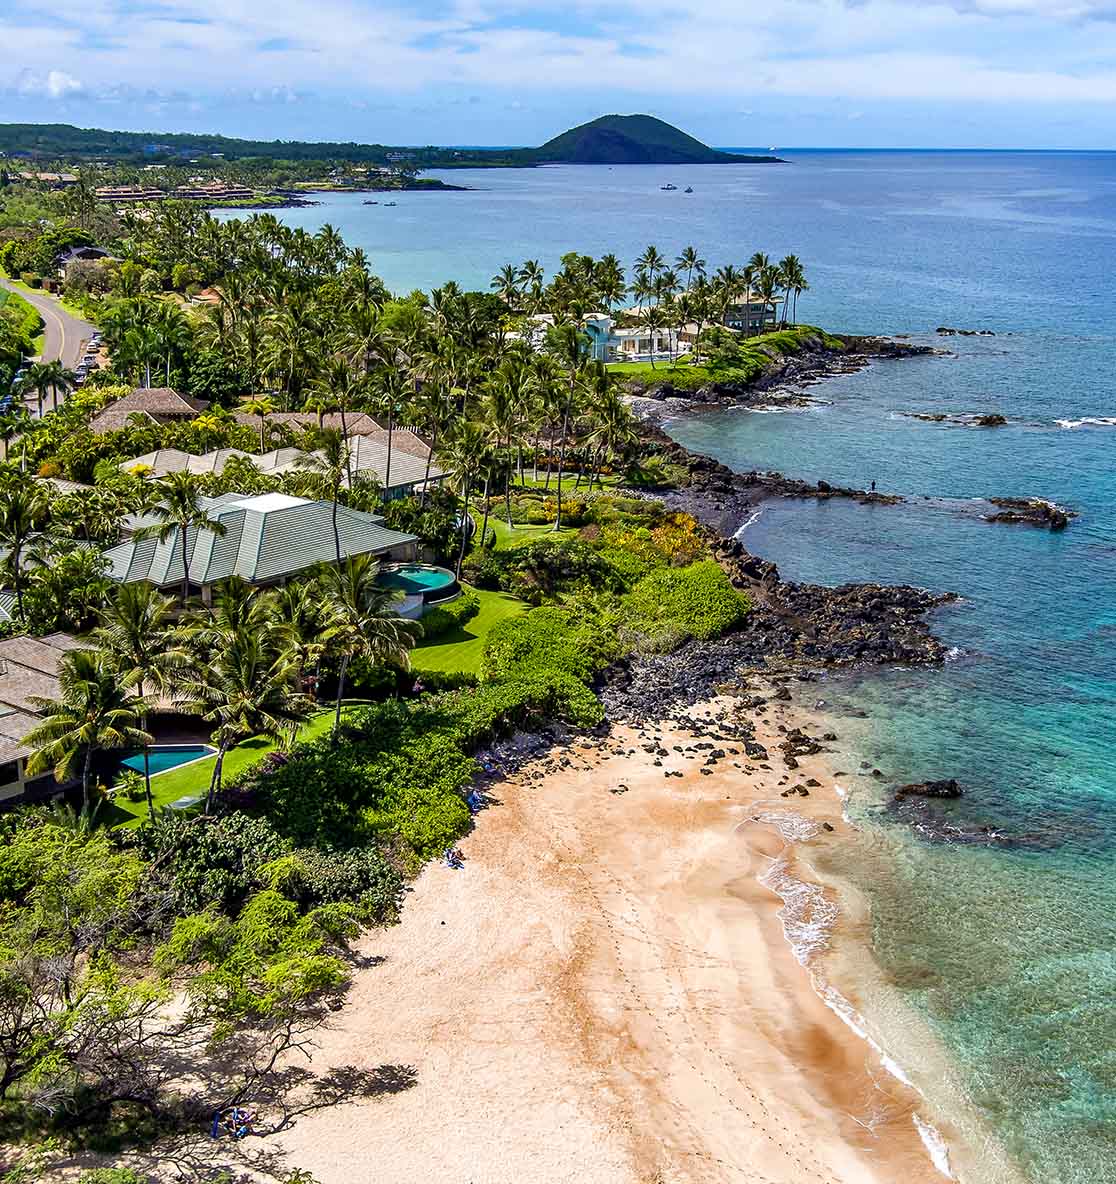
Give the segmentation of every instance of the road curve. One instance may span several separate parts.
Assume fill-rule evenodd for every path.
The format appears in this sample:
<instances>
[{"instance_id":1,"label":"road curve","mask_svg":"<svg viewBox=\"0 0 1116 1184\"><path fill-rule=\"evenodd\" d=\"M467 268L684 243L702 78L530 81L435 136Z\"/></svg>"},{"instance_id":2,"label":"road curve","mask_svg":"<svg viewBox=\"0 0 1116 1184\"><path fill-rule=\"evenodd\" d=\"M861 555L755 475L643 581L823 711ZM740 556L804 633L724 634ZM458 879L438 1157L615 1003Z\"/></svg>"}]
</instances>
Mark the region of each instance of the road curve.
<instances>
[{"instance_id":1,"label":"road curve","mask_svg":"<svg viewBox=\"0 0 1116 1184\"><path fill-rule=\"evenodd\" d=\"M0 285L31 303L44 319L45 336L42 360L47 362L59 359L67 369L73 369L81 358L83 346L95 328L92 324L74 316L62 308L56 299L46 294L25 289L17 286L4 278L0 278Z\"/></svg>"}]
</instances>

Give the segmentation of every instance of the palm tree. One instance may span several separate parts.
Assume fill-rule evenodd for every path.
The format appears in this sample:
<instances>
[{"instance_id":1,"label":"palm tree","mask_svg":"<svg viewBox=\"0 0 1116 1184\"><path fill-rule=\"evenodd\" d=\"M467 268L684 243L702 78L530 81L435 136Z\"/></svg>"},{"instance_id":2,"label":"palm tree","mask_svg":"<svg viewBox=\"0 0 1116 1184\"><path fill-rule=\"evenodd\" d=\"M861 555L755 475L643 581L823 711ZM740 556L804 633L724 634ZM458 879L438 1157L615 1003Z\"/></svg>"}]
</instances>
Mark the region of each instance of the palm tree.
<instances>
[{"instance_id":1,"label":"palm tree","mask_svg":"<svg viewBox=\"0 0 1116 1184\"><path fill-rule=\"evenodd\" d=\"M56 359L50 362L42 364L43 374L48 382L52 397L52 410L57 411L59 404L59 390L70 391L76 386L77 376L70 370L65 367L60 360Z\"/></svg>"},{"instance_id":2,"label":"palm tree","mask_svg":"<svg viewBox=\"0 0 1116 1184\"><path fill-rule=\"evenodd\" d=\"M665 259L655 245L649 245L636 261L637 268L646 273L652 285L657 275L665 266Z\"/></svg>"},{"instance_id":3,"label":"palm tree","mask_svg":"<svg viewBox=\"0 0 1116 1184\"><path fill-rule=\"evenodd\" d=\"M242 409L245 414L258 416L260 421L259 431L260 451L261 455L266 451L265 432L266 417L274 412L274 403L268 396L260 395L249 400L242 405Z\"/></svg>"},{"instance_id":4,"label":"palm tree","mask_svg":"<svg viewBox=\"0 0 1116 1184\"><path fill-rule=\"evenodd\" d=\"M211 739L217 744L217 755L206 801L206 812L210 811L221 789L223 764L227 752L240 741L261 734L284 744L294 723L306 716L309 706L305 698L295 690L297 673L294 657L267 629L257 628L223 632L218 643L199 660L180 681L183 704L214 726Z\"/></svg>"},{"instance_id":5,"label":"palm tree","mask_svg":"<svg viewBox=\"0 0 1116 1184\"><path fill-rule=\"evenodd\" d=\"M92 757L97 749L138 748L152 743L152 737L137 724L150 707L147 701L135 692L136 680L131 677L124 677L107 656L94 650L74 650L64 656L59 667L59 700L31 697L30 701L41 716L41 721L23 740L33 751L27 765L28 774L35 775L51 767L59 784L70 779L80 764L84 811L89 812Z\"/></svg>"},{"instance_id":6,"label":"palm tree","mask_svg":"<svg viewBox=\"0 0 1116 1184\"><path fill-rule=\"evenodd\" d=\"M377 584L379 564L375 557L366 554L351 557L341 564L323 569L321 578L330 611L330 621L324 635L341 655L332 738L335 744L339 736L340 715L349 664L355 656L373 662L390 662L409 668L409 649L421 634L420 623L399 617L393 607L401 597L400 593Z\"/></svg>"},{"instance_id":7,"label":"palm tree","mask_svg":"<svg viewBox=\"0 0 1116 1184\"><path fill-rule=\"evenodd\" d=\"M451 440L449 449L444 458L453 482L456 486L462 499L460 547L456 567L456 576L460 579L471 520L469 516L469 498L472 487L482 467L485 445L483 433L479 425L469 422L461 424Z\"/></svg>"},{"instance_id":8,"label":"palm tree","mask_svg":"<svg viewBox=\"0 0 1116 1184\"><path fill-rule=\"evenodd\" d=\"M519 286L520 273L514 265L509 263L504 265L491 280L490 285L491 290L512 309L517 309L521 294Z\"/></svg>"},{"instance_id":9,"label":"palm tree","mask_svg":"<svg viewBox=\"0 0 1116 1184\"><path fill-rule=\"evenodd\" d=\"M174 601L150 585L139 582L119 585L115 595L101 611L101 622L94 635L102 652L119 672L122 679L136 686L142 693L147 686L157 692L172 686L172 673L185 665L186 655L175 643L173 612ZM150 747L145 741L143 748L145 792L149 817L153 822L155 815L151 790ZM146 731L146 718L142 714L139 719L139 729Z\"/></svg>"},{"instance_id":10,"label":"palm tree","mask_svg":"<svg viewBox=\"0 0 1116 1184\"><path fill-rule=\"evenodd\" d=\"M157 348L164 361L165 369L165 384L170 387L172 355L184 353L192 343L193 334L188 321L179 307L170 301L162 301L153 319L152 328L158 344Z\"/></svg>"},{"instance_id":11,"label":"palm tree","mask_svg":"<svg viewBox=\"0 0 1116 1184\"><path fill-rule=\"evenodd\" d=\"M155 537L161 544L178 535L183 569L180 589L181 601L184 606L189 599L190 565L189 530L206 530L220 538L228 532L226 526L219 519L211 518L200 502L200 485L195 475L184 472L176 472L159 479L153 485L153 504L149 511L158 521L135 532L135 539Z\"/></svg>"},{"instance_id":12,"label":"palm tree","mask_svg":"<svg viewBox=\"0 0 1116 1184\"><path fill-rule=\"evenodd\" d=\"M561 522L562 486L564 463L567 449L571 414L573 407L579 374L586 360L588 352L585 339L574 324L567 322L555 327L551 335L551 347L561 363L567 368L568 380L567 394L563 405L556 502L556 513L553 531L559 530ZM649 254L655 248L648 248Z\"/></svg>"},{"instance_id":13,"label":"palm tree","mask_svg":"<svg viewBox=\"0 0 1116 1184\"><path fill-rule=\"evenodd\" d=\"M37 482L22 481L12 477L5 480L0 490L0 542L8 551L4 561L13 584L17 605L17 613L23 618L23 558L28 542L44 527L49 511L45 487Z\"/></svg>"},{"instance_id":14,"label":"palm tree","mask_svg":"<svg viewBox=\"0 0 1116 1184\"><path fill-rule=\"evenodd\" d=\"M689 292L695 272L700 276L705 275L706 261L700 257L697 248L691 245L684 248L676 259L676 268L680 271L686 271L686 281L685 290Z\"/></svg>"},{"instance_id":15,"label":"palm tree","mask_svg":"<svg viewBox=\"0 0 1116 1184\"><path fill-rule=\"evenodd\" d=\"M804 291L809 289L801 259L792 254L785 257L779 265L782 277L782 282L787 292L793 295L793 300L791 316L793 323L797 323L797 298Z\"/></svg>"},{"instance_id":16,"label":"palm tree","mask_svg":"<svg viewBox=\"0 0 1116 1184\"><path fill-rule=\"evenodd\" d=\"M296 688L302 693L306 669L313 667L316 671L326 650L325 628L328 622L328 611L322 601L320 587L312 581L300 580L285 585L277 590L272 605L270 625L282 645L294 660Z\"/></svg>"},{"instance_id":17,"label":"palm tree","mask_svg":"<svg viewBox=\"0 0 1116 1184\"><path fill-rule=\"evenodd\" d=\"M37 400L37 417L41 420L44 414L44 405L47 392L51 389L54 378L49 363L37 362L30 366L18 385L18 393L24 397L33 392Z\"/></svg>"},{"instance_id":18,"label":"palm tree","mask_svg":"<svg viewBox=\"0 0 1116 1184\"><path fill-rule=\"evenodd\" d=\"M331 521L335 544L336 563L341 564L341 549L337 517L340 492L346 479L350 456L350 450L340 430L333 428L327 428L315 434L316 451L303 453L296 458L296 465L317 474L329 490L332 503Z\"/></svg>"}]
</instances>

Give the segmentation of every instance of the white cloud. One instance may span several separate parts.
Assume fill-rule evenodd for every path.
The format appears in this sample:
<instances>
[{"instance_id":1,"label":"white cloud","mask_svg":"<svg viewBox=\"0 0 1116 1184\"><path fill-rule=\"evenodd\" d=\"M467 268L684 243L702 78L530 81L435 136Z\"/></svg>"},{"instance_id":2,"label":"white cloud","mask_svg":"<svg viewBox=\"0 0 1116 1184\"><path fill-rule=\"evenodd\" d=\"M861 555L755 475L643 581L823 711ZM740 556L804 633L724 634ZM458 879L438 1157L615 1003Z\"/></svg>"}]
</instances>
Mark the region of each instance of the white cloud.
<instances>
[{"instance_id":1,"label":"white cloud","mask_svg":"<svg viewBox=\"0 0 1116 1184\"><path fill-rule=\"evenodd\" d=\"M38 74L31 70L24 69L17 80L16 88L22 95L39 96L57 100L82 91L84 87L81 81L66 72L56 69L49 69L43 74Z\"/></svg>"},{"instance_id":2,"label":"white cloud","mask_svg":"<svg viewBox=\"0 0 1116 1184\"><path fill-rule=\"evenodd\" d=\"M1116 22L1116 0L774 0L763 6L738 0L616 0L606 7L589 0L450 0L409 7L401 0L176 0L135 8L120 0L55 0L49 22L26 0L15 0L0 18L0 38L28 68L15 82L23 95L57 99L82 93L94 100L125 76L137 90L159 89L174 77L197 98L252 94L259 102L290 103L309 92L340 97L347 103L458 87L497 97L505 110L530 109L538 96L683 95L724 99L737 110L750 110L758 97L836 98L858 104L879 101L1111 104L1116 101Z\"/></svg>"}]
</instances>

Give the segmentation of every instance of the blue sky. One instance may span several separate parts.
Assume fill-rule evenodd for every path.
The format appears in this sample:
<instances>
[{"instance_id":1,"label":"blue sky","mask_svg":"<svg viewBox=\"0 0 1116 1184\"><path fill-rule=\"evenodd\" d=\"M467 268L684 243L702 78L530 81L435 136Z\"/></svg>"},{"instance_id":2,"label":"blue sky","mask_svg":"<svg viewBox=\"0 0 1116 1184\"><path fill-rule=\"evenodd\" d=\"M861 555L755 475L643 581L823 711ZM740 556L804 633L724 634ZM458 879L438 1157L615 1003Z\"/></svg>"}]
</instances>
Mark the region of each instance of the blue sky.
<instances>
[{"instance_id":1,"label":"blue sky","mask_svg":"<svg viewBox=\"0 0 1116 1184\"><path fill-rule=\"evenodd\" d=\"M219 131L231 135L401 143L532 144L605 111L649 111L717 145L1115 148L1116 117L1116 0L593 0L430 0L422 5L362 0L1 0L0 122L67 122L87 126L156 131Z\"/></svg>"}]
</instances>

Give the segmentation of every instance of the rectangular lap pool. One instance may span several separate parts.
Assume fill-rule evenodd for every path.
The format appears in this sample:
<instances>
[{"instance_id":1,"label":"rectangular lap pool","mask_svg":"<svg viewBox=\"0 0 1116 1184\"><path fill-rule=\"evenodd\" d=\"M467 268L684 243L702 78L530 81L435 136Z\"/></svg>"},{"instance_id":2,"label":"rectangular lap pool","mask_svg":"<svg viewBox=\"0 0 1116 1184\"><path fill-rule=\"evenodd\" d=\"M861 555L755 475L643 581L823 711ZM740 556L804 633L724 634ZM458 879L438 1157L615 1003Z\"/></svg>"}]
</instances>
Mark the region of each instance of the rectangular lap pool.
<instances>
[{"instance_id":1,"label":"rectangular lap pool","mask_svg":"<svg viewBox=\"0 0 1116 1184\"><path fill-rule=\"evenodd\" d=\"M202 759L215 753L216 749L208 745L196 744L192 745L169 745L152 747L149 751L149 767L152 775L166 771L196 760ZM142 774L144 770L144 754L140 752L127 757L122 761L123 765Z\"/></svg>"}]
</instances>

